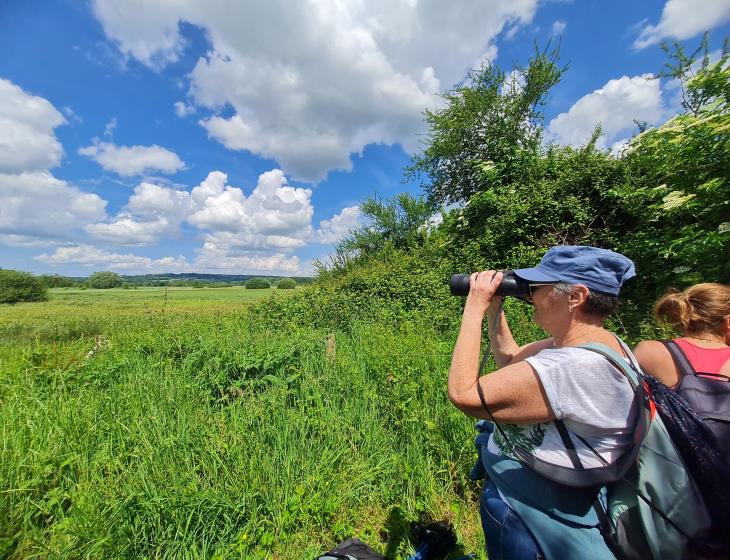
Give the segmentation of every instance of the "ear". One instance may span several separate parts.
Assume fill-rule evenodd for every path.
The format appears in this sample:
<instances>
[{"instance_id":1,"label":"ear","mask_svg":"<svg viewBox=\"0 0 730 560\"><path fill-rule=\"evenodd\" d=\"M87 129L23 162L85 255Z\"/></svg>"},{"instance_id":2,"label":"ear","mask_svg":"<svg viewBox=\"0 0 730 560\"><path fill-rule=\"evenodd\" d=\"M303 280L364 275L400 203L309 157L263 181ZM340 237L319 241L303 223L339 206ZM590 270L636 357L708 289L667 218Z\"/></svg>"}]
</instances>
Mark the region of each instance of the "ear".
<instances>
[{"instance_id":1,"label":"ear","mask_svg":"<svg viewBox=\"0 0 730 560\"><path fill-rule=\"evenodd\" d=\"M589 295L589 290L586 286L582 285L575 285L573 293L569 295L568 303L571 310L577 308L581 307L587 300Z\"/></svg>"}]
</instances>

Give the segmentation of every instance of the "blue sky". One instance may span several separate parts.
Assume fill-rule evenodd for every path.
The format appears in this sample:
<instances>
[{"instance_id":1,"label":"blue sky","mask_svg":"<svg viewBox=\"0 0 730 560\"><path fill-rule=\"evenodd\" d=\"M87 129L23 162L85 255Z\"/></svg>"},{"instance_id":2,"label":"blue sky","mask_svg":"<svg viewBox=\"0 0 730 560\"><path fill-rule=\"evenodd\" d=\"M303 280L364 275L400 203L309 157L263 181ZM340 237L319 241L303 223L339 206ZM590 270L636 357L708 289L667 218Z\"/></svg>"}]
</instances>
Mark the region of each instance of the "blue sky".
<instances>
[{"instance_id":1,"label":"blue sky","mask_svg":"<svg viewBox=\"0 0 730 560\"><path fill-rule=\"evenodd\" d=\"M311 259L324 258L361 218L357 205L370 195L389 197L401 191L421 192L418 183L403 183L403 170L424 134L423 109L438 106L438 95L462 79L467 71L487 59L509 70L513 63L525 63L535 45L561 39L561 58L570 69L552 93L546 108L546 137L556 143L580 145L600 121L605 132L600 145L617 151L633 131L633 119L659 124L680 110L675 84L645 78L660 69L665 58L657 43L679 39L694 47L705 30L711 31L711 50L718 49L730 29L730 3L724 0L615 1L509 0L426 2L417 0L224 2L220 0L92 0L5 0L0 12L0 267L83 276L99 269L129 274L156 272L204 272L290 275L311 273Z\"/></svg>"}]
</instances>

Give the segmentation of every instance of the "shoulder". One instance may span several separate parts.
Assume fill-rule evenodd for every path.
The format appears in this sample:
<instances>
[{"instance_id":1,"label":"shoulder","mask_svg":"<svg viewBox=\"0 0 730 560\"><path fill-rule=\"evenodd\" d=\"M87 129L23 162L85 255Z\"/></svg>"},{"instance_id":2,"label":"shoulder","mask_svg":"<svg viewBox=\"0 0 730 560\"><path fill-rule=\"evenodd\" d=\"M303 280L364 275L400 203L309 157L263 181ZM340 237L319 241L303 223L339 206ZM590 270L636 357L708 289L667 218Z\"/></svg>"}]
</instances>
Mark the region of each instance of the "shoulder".
<instances>
[{"instance_id":1,"label":"shoulder","mask_svg":"<svg viewBox=\"0 0 730 560\"><path fill-rule=\"evenodd\" d=\"M548 367L553 365L560 366L581 365L602 363L609 364L600 354L580 347L564 347L562 348L550 348L542 350L534 356L526 359L533 367L538 366Z\"/></svg>"},{"instance_id":2,"label":"shoulder","mask_svg":"<svg viewBox=\"0 0 730 560\"><path fill-rule=\"evenodd\" d=\"M579 347L559 348L547 349L525 360L530 364L537 373L543 384L552 383L556 385L589 385L596 379L613 378L622 379L622 375L611 363L598 353Z\"/></svg>"},{"instance_id":3,"label":"shoulder","mask_svg":"<svg viewBox=\"0 0 730 560\"><path fill-rule=\"evenodd\" d=\"M667 360L671 361L671 356L663 343L657 340L647 340L638 343L634 349L634 354L642 367L649 367L661 364Z\"/></svg>"},{"instance_id":4,"label":"shoulder","mask_svg":"<svg viewBox=\"0 0 730 560\"><path fill-rule=\"evenodd\" d=\"M674 387L679 381L679 376L670 353L662 342L655 340L649 340L638 343L634 350L634 354L643 371L658 379L667 386Z\"/></svg>"}]
</instances>

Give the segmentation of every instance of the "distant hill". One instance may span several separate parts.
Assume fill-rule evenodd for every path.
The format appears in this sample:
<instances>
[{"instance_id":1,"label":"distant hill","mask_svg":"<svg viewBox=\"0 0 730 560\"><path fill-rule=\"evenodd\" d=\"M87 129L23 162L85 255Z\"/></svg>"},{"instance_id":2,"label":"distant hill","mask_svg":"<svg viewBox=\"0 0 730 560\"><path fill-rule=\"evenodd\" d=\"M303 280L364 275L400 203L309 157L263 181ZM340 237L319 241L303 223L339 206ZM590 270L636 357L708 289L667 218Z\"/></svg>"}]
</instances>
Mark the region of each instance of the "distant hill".
<instances>
[{"instance_id":1,"label":"distant hill","mask_svg":"<svg viewBox=\"0 0 730 560\"><path fill-rule=\"evenodd\" d=\"M194 281L202 282L206 284L243 284L251 278L264 278L275 284L280 278L293 278L299 284L307 284L313 281L313 277L289 276L240 275L211 274L197 273L166 273L162 274L122 275L123 282L134 285L164 285L173 284L188 285Z\"/></svg>"},{"instance_id":2,"label":"distant hill","mask_svg":"<svg viewBox=\"0 0 730 560\"><path fill-rule=\"evenodd\" d=\"M299 286L314 282L314 278L305 276L281 276L247 275L208 274L200 273L162 273L160 274L126 275L120 275L125 286L184 286L201 287L205 285L242 285L252 278L264 278L274 287L281 278L293 278ZM43 274L37 276L47 288L66 287L76 286L85 284L88 279L87 277L69 277L56 274Z\"/></svg>"}]
</instances>

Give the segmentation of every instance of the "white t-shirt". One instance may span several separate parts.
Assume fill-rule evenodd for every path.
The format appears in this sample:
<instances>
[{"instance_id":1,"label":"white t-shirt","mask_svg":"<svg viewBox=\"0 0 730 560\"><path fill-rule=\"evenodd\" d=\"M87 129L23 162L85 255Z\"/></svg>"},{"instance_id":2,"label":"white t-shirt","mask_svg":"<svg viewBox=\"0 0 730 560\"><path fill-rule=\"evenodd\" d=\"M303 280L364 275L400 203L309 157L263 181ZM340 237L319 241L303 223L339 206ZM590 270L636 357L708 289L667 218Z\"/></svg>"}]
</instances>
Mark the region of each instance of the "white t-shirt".
<instances>
[{"instance_id":1,"label":"white t-shirt","mask_svg":"<svg viewBox=\"0 0 730 560\"><path fill-rule=\"evenodd\" d=\"M544 389L555 418L562 420L570 433L579 435L610 464L631 446L636 413L632 408L634 392L625 376L604 357L593 351L576 347L545 349L526 360L535 370ZM573 467L554 422L530 425L500 424L509 439L506 443L497 429L492 433L488 447L491 452L515 458L511 451L517 441L539 458L549 463ZM577 437L571 437L584 468L601 467L601 461Z\"/></svg>"}]
</instances>

